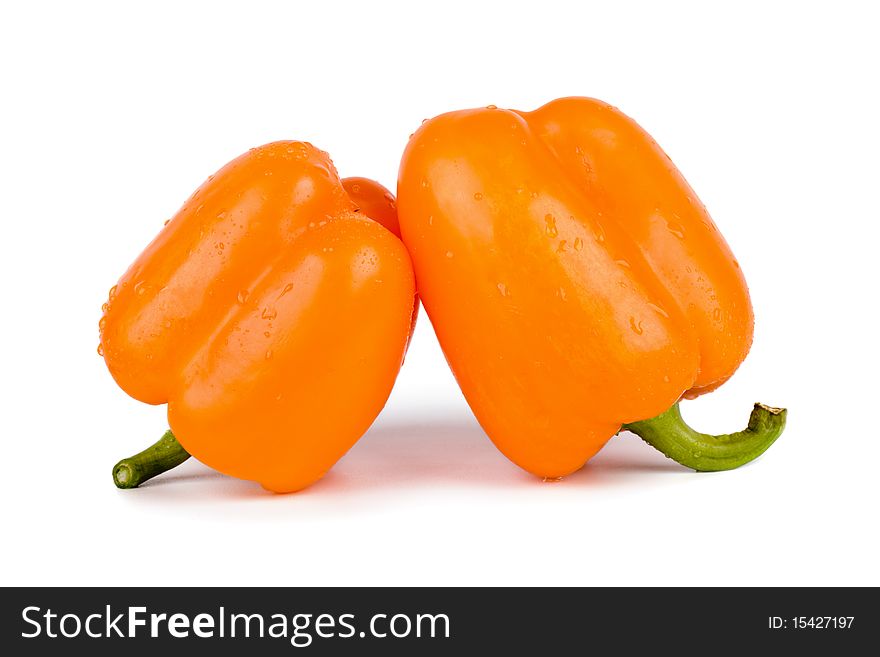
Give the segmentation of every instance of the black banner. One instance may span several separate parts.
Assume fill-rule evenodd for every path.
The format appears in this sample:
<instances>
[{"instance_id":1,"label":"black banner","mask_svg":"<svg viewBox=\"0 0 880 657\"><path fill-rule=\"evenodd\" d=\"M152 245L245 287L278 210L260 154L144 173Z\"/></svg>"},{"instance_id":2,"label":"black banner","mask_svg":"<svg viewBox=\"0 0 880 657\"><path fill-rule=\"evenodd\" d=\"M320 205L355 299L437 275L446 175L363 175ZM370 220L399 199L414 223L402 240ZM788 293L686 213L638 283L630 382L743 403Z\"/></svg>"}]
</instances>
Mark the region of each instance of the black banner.
<instances>
[{"instance_id":1,"label":"black banner","mask_svg":"<svg viewBox=\"0 0 880 657\"><path fill-rule=\"evenodd\" d=\"M778 589L656 588L485 589L365 588L199 588L8 588L2 590L0 646L5 654L65 654L64 650L81 649L90 655L135 654L191 655L194 649L207 648L214 654L332 654L361 653L439 655L470 648L506 649L521 654L581 646L585 652L605 645L626 652L646 646L669 647L683 654L702 653L715 646L727 650L766 648L842 651L872 645L878 627L877 589L809 588Z\"/></svg>"}]
</instances>

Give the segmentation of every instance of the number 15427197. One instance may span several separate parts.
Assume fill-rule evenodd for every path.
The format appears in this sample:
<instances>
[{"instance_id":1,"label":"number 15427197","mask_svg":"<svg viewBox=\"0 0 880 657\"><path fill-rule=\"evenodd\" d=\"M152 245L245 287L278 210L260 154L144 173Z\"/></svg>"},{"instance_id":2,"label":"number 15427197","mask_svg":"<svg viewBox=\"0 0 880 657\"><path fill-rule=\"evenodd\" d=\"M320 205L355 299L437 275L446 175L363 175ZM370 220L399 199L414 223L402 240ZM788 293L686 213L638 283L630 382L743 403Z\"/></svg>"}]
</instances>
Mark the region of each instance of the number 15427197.
<instances>
[{"instance_id":1,"label":"number 15427197","mask_svg":"<svg viewBox=\"0 0 880 657\"><path fill-rule=\"evenodd\" d=\"M771 616L768 620L768 627L771 629L850 629L854 621L854 616L803 616L787 617Z\"/></svg>"}]
</instances>

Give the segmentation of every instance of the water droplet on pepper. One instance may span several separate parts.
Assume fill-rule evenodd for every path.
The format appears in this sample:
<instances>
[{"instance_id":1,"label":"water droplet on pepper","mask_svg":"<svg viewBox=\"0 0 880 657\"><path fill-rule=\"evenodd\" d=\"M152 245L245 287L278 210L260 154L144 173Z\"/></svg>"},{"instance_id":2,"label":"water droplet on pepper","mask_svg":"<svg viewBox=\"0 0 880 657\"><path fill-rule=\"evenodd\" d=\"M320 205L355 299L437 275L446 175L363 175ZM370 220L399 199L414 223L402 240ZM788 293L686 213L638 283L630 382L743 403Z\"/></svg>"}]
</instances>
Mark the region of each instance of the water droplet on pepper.
<instances>
[{"instance_id":1,"label":"water droplet on pepper","mask_svg":"<svg viewBox=\"0 0 880 657\"><path fill-rule=\"evenodd\" d=\"M685 237L684 229L679 223L672 222L667 221L667 227L670 233L680 239L684 239Z\"/></svg>"}]
</instances>

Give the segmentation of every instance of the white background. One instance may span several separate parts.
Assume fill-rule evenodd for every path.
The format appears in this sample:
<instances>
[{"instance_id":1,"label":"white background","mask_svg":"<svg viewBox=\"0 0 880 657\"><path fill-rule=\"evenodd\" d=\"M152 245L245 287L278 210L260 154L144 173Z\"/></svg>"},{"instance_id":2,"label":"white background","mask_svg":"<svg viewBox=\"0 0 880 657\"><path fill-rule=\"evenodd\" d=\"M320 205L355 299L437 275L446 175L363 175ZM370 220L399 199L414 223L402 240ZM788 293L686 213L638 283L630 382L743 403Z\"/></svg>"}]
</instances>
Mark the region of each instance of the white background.
<instances>
[{"instance_id":1,"label":"white background","mask_svg":"<svg viewBox=\"0 0 880 657\"><path fill-rule=\"evenodd\" d=\"M124 3L4 3L0 15L0 138L2 321L2 584L312 584L514 584L878 585L878 506L877 350L878 151L878 26L866 3L734 3L722 11L708 3L452 2L427 3L145 3L137 10ZM510 464L480 431L455 385L424 313L393 396L373 428L324 480L301 494L274 497L253 484L225 478L194 461L136 491L117 491L111 483L110 466L158 437L165 429L164 408L141 405L118 390L95 351L100 307L110 286L204 177L247 148L276 139L307 139L331 153L342 175L372 176L392 188L406 137L426 118L451 109L485 105L530 109L563 95L592 95L616 104L653 134L696 189L730 243L750 282L757 321L754 348L738 374L718 392L683 407L688 420L704 431L741 429L754 400L790 408L788 431L762 459L735 472L696 475L674 465L630 434L614 439L585 469L557 484L543 484Z\"/></svg>"}]
</instances>

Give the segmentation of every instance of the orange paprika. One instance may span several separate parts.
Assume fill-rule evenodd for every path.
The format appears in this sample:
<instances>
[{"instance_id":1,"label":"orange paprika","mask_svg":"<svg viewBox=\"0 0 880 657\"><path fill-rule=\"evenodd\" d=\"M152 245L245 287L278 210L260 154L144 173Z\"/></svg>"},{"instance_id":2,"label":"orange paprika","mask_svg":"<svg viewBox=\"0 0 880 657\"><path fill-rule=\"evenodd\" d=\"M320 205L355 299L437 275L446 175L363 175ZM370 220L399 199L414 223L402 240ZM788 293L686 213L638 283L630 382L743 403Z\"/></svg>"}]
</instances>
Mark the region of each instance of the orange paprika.
<instances>
[{"instance_id":1,"label":"orange paprika","mask_svg":"<svg viewBox=\"0 0 880 657\"><path fill-rule=\"evenodd\" d=\"M257 481L272 492L297 491L319 479L367 429L385 404L404 356L414 316L414 281L410 260L399 236L393 196L378 184L362 178L341 180L327 154L306 143L286 141L255 148L226 165L201 186L113 287L100 324L100 350L115 381L133 398L152 404L167 403L170 431L154 446L114 467L114 479L119 487L132 487L186 459L191 454L222 473Z\"/></svg>"},{"instance_id":2,"label":"orange paprika","mask_svg":"<svg viewBox=\"0 0 880 657\"><path fill-rule=\"evenodd\" d=\"M742 270L703 205L664 152L640 126L609 104L589 98L563 98L530 112L485 108L447 113L425 122L408 142L399 171L398 200L402 237L412 257L421 298L448 361L478 421L502 452L521 467L541 477L558 478L577 470L623 427L631 430L675 460L697 470L727 470L757 457L779 436L787 412L757 403L746 431L711 437L688 428L679 414L677 402L713 390L729 378L746 356L753 338L753 313Z\"/></svg>"}]
</instances>

